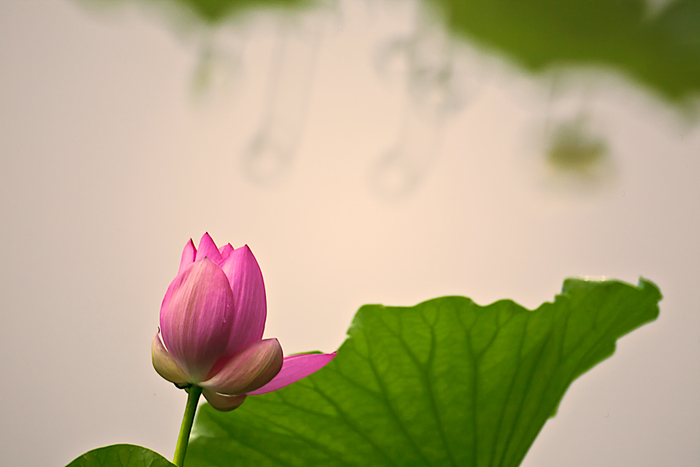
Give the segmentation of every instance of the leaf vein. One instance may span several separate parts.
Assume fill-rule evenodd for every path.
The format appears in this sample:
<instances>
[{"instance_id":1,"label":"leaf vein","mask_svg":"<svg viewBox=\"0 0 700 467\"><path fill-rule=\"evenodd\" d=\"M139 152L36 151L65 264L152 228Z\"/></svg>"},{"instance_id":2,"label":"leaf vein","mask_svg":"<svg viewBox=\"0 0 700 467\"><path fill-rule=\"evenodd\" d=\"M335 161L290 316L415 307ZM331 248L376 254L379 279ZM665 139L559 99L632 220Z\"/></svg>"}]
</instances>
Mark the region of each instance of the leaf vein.
<instances>
[{"instance_id":1,"label":"leaf vein","mask_svg":"<svg viewBox=\"0 0 700 467\"><path fill-rule=\"evenodd\" d=\"M457 467L455 460L447 439L437 405L437 401L435 396L433 384L430 382L435 380L431 376L430 371L434 366L434 361L436 349L436 337L434 324L429 322L421 309L420 315L430 330L430 345L427 364L423 370L424 383L428 394L433 414L440 437L451 464L455 467Z\"/></svg>"},{"instance_id":2,"label":"leaf vein","mask_svg":"<svg viewBox=\"0 0 700 467\"><path fill-rule=\"evenodd\" d=\"M429 462L425 457L418 445L407 430L405 424L400 418L395 408L391 402L391 399L386 388L385 382L375 364L373 359L368 358L369 365L380 389L382 398L387 407L392 419L412 448L423 462L428 466ZM381 317L380 322L388 329L390 329ZM371 354L371 345L368 340L368 349ZM403 341L403 340L400 336L396 336L398 340Z\"/></svg>"},{"instance_id":3,"label":"leaf vein","mask_svg":"<svg viewBox=\"0 0 700 467\"><path fill-rule=\"evenodd\" d=\"M521 403L518 406L515 417L512 423L507 437L503 447L500 464L502 465L503 460L510 449L514 433L516 431L516 427L519 423L523 408L526 404L524 402L527 398L528 392L540 362L544 354L548 344L551 340L556 329L552 327L547 335L547 337L541 346L537 354L527 377L525 386L527 389L523 396Z\"/></svg>"},{"instance_id":4,"label":"leaf vein","mask_svg":"<svg viewBox=\"0 0 700 467\"><path fill-rule=\"evenodd\" d=\"M319 388L317 384L312 379L312 383L316 392L330 404L334 407L339 417L350 429L354 431L387 460L390 464L398 466L379 445L374 442L371 438L352 422L345 412L335 401Z\"/></svg>"}]
</instances>

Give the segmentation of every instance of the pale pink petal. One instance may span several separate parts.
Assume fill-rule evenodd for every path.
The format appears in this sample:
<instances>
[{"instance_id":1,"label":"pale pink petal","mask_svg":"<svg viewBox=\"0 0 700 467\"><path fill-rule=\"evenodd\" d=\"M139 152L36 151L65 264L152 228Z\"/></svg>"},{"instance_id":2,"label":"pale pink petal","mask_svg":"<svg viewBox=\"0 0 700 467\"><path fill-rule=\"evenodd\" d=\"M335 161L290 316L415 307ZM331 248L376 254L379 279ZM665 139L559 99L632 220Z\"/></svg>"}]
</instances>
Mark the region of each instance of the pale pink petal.
<instances>
[{"instance_id":1,"label":"pale pink petal","mask_svg":"<svg viewBox=\"0 0 700 467\"><path fill-rule=\"evenodd\" d=\"M234 249L230 243L227 244L219 248L219 251L221 255L222 259L222 261L226 259L234 250Z\"/></svg>"},{"instance_id":2,"label":"pale pink petal","mask_svg":"<svg viewBox=\"0 0 700 467\"><path fill-rule=\"evenodd\" d=\"M179 367L175 361L162 344L159 334L157 332L152 341L152 360L155 370L165 379L176 384L184 384L188 383L186 375L184 373Z\"/></svg>"},{"instance_id":3,"label":"pale pink petal","mask_svg":"<svg viewBox=\"0 0 700 467\"><path fill-rule=\"evenodd\" d=\"M209 259L205 258L197 261L182 271L170 285L161 306L160 321L162 339L170 354L188 377L189 382L196 383L206 376L211 368L225 352L234 326L234 298L227 278L219 266Z\"/></svg>"},{"instance_id":4,"label":"pale pink petal","mask_svg":"<svg viewBox=\"0 0 700 467\"><path fill-rule=\"evenodd\" d=\"M266 384L276 376L282 367L283 359L282 349L277 339L267 339L256 342L229 360L213 377L198 384L203 387L221 394L231 395L244 394L259 388Z\"/></svg>"},{"instance_id":5,"label":"pale pink petal","mask_svg":"<svg viewBox=\"0 0 700 467\"><path fill-rule=\"evenodd\" d=\"M218 264L221 262L221 255L215 243L208 233L205 233L202 237L200 241L196 256L196 261L207 257L213 261Z\"/></svg>"},{"instance_id":6,"label":"pale pink petal","mask_svg":"<svg viewBox=\"0 0 700 467\"><path fill-rule=\"evenodd\" d=\"M275 378L259 389L247 392L248 395L259 395L275 391L291 384L317 371L322 368L332 360L336 356L336 352L328 354L313 354L293 355L284 358L282 368Z\"/></svg>"},{"instance_id":7,"label":"pale pink petal","mask_svg":"<svg viewBox=\"0 0 700 467\"><path fill-rule=\"evenodd\" d=\"M234 331L225 355L234 355L262 338L266 319L266 299L263 278L260 268L250 249L246 246L234 250L221 265L224 272L229 279L234 298L235 320Z\"/></svg>"},{"instance_id":8,"label":"pale pink petal","mask_svg":"<svg viewBox=\"0 0 700 467\"><path fill-rule=\"evenodd\" d=\"M182 253L180 267L179 265L178 275L183 271L183 269L191 264L195 261L196 254L197 252L192 240L190 239L184 248Z\"/></svg>"},{"instance_id":9,"label":"pale pink petal","mask_svg":"<svg viewBox=\"0 0 700 467\"><path fill-rule=\"evenodd\" d=\"M211 406L220 411L227 412L239 407L244 401L246 397L245 394L229 396L231 395L223 395L207 389L203 389L202 393Z\"/></svg>"}]
</instances>

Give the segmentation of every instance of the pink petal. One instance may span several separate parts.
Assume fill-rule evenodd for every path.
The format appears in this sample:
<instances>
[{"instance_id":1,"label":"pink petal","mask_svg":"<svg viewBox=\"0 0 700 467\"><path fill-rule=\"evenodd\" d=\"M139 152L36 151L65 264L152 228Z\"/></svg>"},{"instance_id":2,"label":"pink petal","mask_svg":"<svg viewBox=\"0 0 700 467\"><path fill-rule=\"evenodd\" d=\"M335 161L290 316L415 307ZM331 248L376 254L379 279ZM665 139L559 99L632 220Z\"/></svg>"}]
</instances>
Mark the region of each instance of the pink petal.
<instances>
[{"instance_id":1,"label":"pink petal","mask_svg":"<svg viewBox=\"0 0 700 467\"><path fill-rule=\"evenodd\" d=\"M216 245L213 240L207 232L202 237L200 241L196 256L196 261L207 257L213 261L217 264L220 264L222 258Z\"/></svg>"},{"instance_id":2,"label":"pink petal","mask_svg":"<svg viewBox=\"0 0 700 467\"><path fill-rule=\"evenodd\" d=\"M239 407L244 401L246 397L246 394L232 396L219 394L213 391L207 389L203 389L202 393L211 406L220 411L227 412Z\"/></svg>"},{"instance_id":3,"label":"pink petal","mask_svg":"<svg viewBox=\"0 0 700 467\"><path fill-rule=\"evenodd\" d=\"M187 384L187 377L179 367L175 361L162 344L159 334L157 332L152 341L152 359L153 365L158 374L170 382L178 384Z\"/></svg>"},{"instance_id":4,"label":"pink petal","mask_svg":"<svg viewBox=\"0 0 700 467\"><path fill-rule=\"evenodd\" d=\"M222 261L226 259L234 250L234 249L230 243L227 244L219 248L219 251L221 255L222 259Z\"/></svg>"},{"instance_id":5,"label":"pink petal","mask_svg":"<svg viewBox=\"0 0 700 467\"><path fill-rule=\"evenodd\" d=\"M268 339L256 342L231 359L211 378L198 384L203 387L221 394L232 395L244 394L250 391L257 389L266 384L276 376L282 367L283 359L282 349L277 339Z\"/></svg>"},{"instance_id":6,"label":"pink petal","mask_svg":"<svg viewBox=\"0 0 700 467\"><path fill-rule=\"evenodd\" d=\"M182 253L180 267L179 265L178 275L183 271L183 269L191 264L195 261L196 254L197 252L192 240L190 239L184 248Z\"/></svg>"},{"instance_id":7,"label":"pink petal","mask_svg":"<svg viewBox=\"0 0 700 467\"><path fill-rule=\"evenodd\" d=\"M207 257L192 264L172 281L161 306L160 319L162 339L170 354L187 376L190 383L197 383L206 375L217 360L223 356L229 341L234 323L234 299L227 277L215 263Z\"/></svg>"},{"instance_id":8,"label":"pink petal","mask_svg":"<svg viewBox=\"0 0 700 467\"><path fill-rule=\"evenodd\" d=\"M267 384L258 389L246 393L249 395L259 395L275 391L291 384L317 371L322 368L332 360L336 356L336 352L328 354L312 354L294 355L285 357L282 368L275 378L274 378Z\"/></svg>"},{"instance_id":9,"label":"pink petal","mask_svg":"<svg viewBox=\"0 0 700 467\"><path fill-rule=\"evenodd\" d=\"M221 265L224 272L229 279L234 298L235 319L234 332L225 355L234 355L262 338L266 319L266 298L263 277L259 266L250 249L246 246L234 250Z\"/></svg>"}]
</instances>

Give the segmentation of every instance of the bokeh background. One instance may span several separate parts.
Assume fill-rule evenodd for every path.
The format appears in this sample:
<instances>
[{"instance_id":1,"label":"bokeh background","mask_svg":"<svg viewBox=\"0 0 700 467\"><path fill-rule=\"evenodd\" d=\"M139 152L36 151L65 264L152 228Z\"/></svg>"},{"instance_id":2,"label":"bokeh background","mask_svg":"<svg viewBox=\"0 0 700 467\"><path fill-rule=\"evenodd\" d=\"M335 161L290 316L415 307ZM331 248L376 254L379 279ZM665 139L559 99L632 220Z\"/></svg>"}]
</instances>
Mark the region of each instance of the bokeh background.
<instances>
[{"instance_id":1,"label":"bokeh background","mask_svg":"<svg viewBox=\"0 0 700 467\"><path fill-rule=\"evenodd\" d=\"M522 466L700 466L700 242L700 1L616 1L338 0L333 2L198 0L0 0L0 375L0 464L4 466L60 466L92 448L115 443L138 443L172 457L186 396L153 372L149 351L163 294L176 272L184 243L208 231L218 243L249 244L262 266L268 293L267 336L279 338L286 352L337 349L358 306L367 303L409 305L444 294L468 295L482 304L509 297L531 308L554 298L566 276L604 276L636 283L640 275L655 281L664 293L659 320L620 340L616 355L576 381L536 441Z\"/></svg>"}]
</instances>

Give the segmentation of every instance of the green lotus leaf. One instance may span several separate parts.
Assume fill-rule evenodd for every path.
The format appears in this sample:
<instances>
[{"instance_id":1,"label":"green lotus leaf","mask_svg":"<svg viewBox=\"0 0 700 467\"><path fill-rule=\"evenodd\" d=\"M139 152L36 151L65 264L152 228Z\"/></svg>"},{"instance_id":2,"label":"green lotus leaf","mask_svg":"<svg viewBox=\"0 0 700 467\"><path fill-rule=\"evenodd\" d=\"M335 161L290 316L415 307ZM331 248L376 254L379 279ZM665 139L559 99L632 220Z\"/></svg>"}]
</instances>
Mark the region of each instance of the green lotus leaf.
<instances>
[{"instance_id":1,"label":"green lotus leaf","mask_svg":"<svg viewBox=\"0 0 700 467\"><path fill-rule=\"evenodd\" d=\"M642 279L638 287L616 281L594 281L567 279L560 295L532 311L506 299L483 307L464 297L442 297L410 307L363 306L357 313L336 358L322 370L286 388L269 394L249 397L240 408L225 414L203 404L197 417L186 461L186 466L338 466L342 465L435 466L516 466L522 461L547 419L553 416L567 388L577 377L614 352L617 338L658 317L660 293L656 285Z\"/></svg>"},{"instance_id":2,"label":"green lotus leaf","mask_svg":"<svg viewBox=\"0 0 700 467\"><path fill-rule=\"evenodd\" d=\"M82 455L71 462L67 467L173 467L174 465L162 456L146 448L139 446L124 444L118 444L92 450Z\"/></svg>"}]
</instances>

